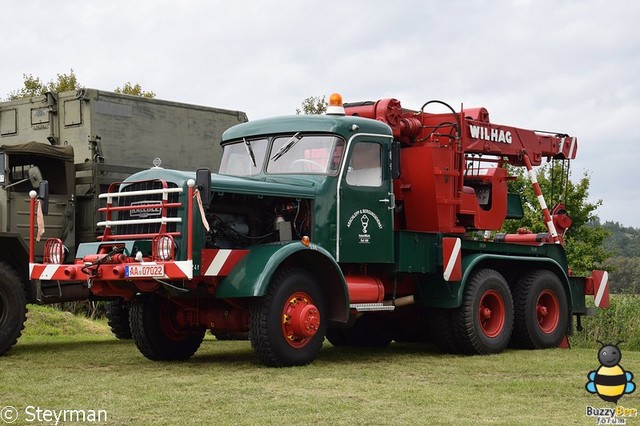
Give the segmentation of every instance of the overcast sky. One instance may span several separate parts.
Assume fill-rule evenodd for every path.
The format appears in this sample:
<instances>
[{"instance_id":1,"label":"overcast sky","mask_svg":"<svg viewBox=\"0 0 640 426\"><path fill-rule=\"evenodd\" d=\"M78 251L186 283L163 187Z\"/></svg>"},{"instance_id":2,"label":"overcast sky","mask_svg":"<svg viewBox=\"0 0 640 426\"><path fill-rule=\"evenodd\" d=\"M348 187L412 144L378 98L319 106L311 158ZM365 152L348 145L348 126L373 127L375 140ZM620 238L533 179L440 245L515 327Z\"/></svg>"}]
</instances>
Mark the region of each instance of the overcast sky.
<instances>
[{"instance_id":1,"label":"overcast sky","mask_svg":"<svg viewBox=\"0 0 640 426\"><path fill-rule=\"evenodd\" d=\"M602 221L613 220L627 226L640 227L640 140L637 121L640 117L640 2L636 0L579 0L379 1L235 1L229 0L169 1L3 0L0 51L0 99L22 86L24 74L32 74L47 82L72 68L83 86L109 91L130 81L156 93L158 98L245 111L251 119L294 113L305 97L341 92L346 101L374 100L389 97L398 98L404 107L419 108L425 101L438 98L458 108L484 106L489 110L492 122L526 128L564 132L579 138L578 158L571 164L574 181L587 171L591 176L590 199L604 201L597 213Z\"/></svg>"}]
</instances>

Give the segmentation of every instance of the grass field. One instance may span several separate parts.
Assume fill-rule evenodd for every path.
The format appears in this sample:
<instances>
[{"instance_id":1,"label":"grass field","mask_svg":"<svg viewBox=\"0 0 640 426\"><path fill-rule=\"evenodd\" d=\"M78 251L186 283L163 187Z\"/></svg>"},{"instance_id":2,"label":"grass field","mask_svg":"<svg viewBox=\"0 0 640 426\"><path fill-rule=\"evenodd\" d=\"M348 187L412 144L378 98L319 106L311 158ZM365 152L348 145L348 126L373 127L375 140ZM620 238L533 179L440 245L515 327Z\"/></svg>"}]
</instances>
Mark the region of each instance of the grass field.
<instances>
[{"instance_id":1,"label":"grass field","mask_svg":"<svg viewBox=\"0 0 640 426\"><path fill-rule=\"evenodd\" d=\"M180 363L151 362L141 356L132 341L118 341L111 336L104 321L97 322L41 307L32 307L24 335L12 351L0 359L0 407L15 406L20 416L15 424L35 424L27 421L26 407L38 407L42 410L106 410L109 424L212 424L285 424L370 425L387 424L586 424L596 424L596 419L585 416L586 407L614 407L585 391L586 373L599 367L595 349L528 351L509 350L500 355L471 357L444 355L427 345L394 344L383 350L336 349L326 342L319 358L311 366L282 369L265 368L260 364L246 341L218 341L209 336L191 361ZM621 366L640 376L640 352L624 350ZM639 391L621 398L619 404L629 408L640 408ZM627 424L639 424L639 418L627 418Z\"/></svg>"}]
</instances>

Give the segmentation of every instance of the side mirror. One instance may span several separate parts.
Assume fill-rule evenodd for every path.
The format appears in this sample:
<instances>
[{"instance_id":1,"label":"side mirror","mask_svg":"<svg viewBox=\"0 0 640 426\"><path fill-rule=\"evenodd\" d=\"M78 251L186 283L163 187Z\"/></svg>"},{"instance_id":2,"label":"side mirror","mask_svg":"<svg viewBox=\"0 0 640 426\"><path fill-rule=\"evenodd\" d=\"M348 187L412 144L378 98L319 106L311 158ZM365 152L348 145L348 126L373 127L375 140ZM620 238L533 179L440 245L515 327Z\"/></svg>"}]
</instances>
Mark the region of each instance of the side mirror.
<instances>
[{"instance_id":1,"label":"side mirror","mask_svg":"<svg viewBox=\"0 0 640 426\"><path fill-rule=\"evenodd\" d=\"M49 185L47 180L40 180L38 187L38 197L41 201L41 206L43 214L46 215L48 214L49 198Z\"/></svg>"},{"instance_id":2,"label":"side mirror","mask_svg":"<svg viewBox=\"0 0 640 426\"><path fill-rule=\"evenodd\" d=\"M28 169L28 177L12 183L5 186L5 189L18 185L27 181L29 181L34 189L39 188L40 184L43 179L43 177L39 167L35 166ZM4 182L4 174L1 181Z\"/></svg>"},{"instance_id":3,"label":"side mirror","mask_svg":"<svg viewBox=\"0 0 640 426\"><path fill-rule=\"evenodd\" d=\"M28 177L31 183L33 188L39 188L42 181L43 181L43 177L39 167L35 166L32 167L28 169Z\"/></svg>"},{"instance_id":4,"label":"side mirror","mask_svg":"<svg viewBox=\"0 0 640 426\"><path fill-rule=\"evenodd\" d=\"M202 202L204 206L208 206L211 201L211 171L207 168L202 168L196 170L196 186L200 192Z\"/></svg>"}]
</instances>

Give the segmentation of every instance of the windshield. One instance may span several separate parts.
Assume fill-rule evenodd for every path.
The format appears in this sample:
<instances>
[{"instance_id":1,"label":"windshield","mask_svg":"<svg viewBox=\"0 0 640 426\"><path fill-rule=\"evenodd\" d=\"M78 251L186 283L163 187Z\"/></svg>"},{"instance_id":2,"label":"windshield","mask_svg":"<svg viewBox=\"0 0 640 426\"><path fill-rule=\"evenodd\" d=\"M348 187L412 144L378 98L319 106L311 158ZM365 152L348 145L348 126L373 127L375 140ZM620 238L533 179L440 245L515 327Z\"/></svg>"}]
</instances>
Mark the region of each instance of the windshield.
<instances>
[{"instance_id":1,"label":"windshield","mask_svg":"<svg viewBox=\"0 0 640 426\"><path fill-rule=\"evenodd\" d=\"M271 154L267 168L267 172L281 174L290 173L323 174L333 175L337 174L344 147L344 140L333 136L317 136L295 135L293 136L275 137L272 143Z\"/></svg>"},{"instance_id":2,"label":"windshield","mask_svg":"<svg viewBox=\"0 0 640 426\"><path fill-rule=\"evenodd\" d=\"M239 143L225 145L223 148L223 153L219 172L222 174L238 176L252 176L261 172L263 168L268 140L265 138L254 140L246 139Z\"/></svg>"},{"instance_id":3,"label":"windshield","mask_svg":"<svg viewBox=\"0 0 640 426\"><path fill-rule=\"evenodd\" d=\"M240 142L224 146L220 170L221 174L240 176L250 176L258 174L264 169L271 174L313 174L336 175L338 171L344 148L344 141L338 137L332 136L304 135L297 133L293 135L271 137L269 141L271 146L267 153L267 139L244 139Z\"/></svg>"}]
</instances>

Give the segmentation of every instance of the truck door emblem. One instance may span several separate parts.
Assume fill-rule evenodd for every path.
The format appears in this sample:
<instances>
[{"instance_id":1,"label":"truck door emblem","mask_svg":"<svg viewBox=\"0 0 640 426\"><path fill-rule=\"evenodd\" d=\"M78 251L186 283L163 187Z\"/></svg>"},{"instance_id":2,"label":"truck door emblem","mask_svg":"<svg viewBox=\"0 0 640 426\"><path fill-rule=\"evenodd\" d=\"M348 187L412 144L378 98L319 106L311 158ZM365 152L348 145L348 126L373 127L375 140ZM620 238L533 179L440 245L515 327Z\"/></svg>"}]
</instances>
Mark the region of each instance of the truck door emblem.
<instances>
[{"instance_id":1,"label":"truck door emblem","mask_svg":"<svg viewBox=\"0 0 640 426\"><path fill-rule=\"evenodd\" d=\"M369 221L369 217L365 214L363 214L360 219L362 226L362 232L363 234L367 234L367 230Z\"/></svg>"},{"instance_id":2,"label":"truck door emblem","mask_svg":"<svg viewBox=\"0 0 640 426\"><path fill-rule=\"evenodd\" d=\"M370 222L373 218L378 229L382 230L383 226L382 223L378 216L372 211L368 209L361 209L354 212L349 219L347 223L347 228L351 228L352 224L357 217L360 216L361 232L358 236L360 244L369 244L372 236L368 233L369 229Z\"/></svg>"}]
</instances>

